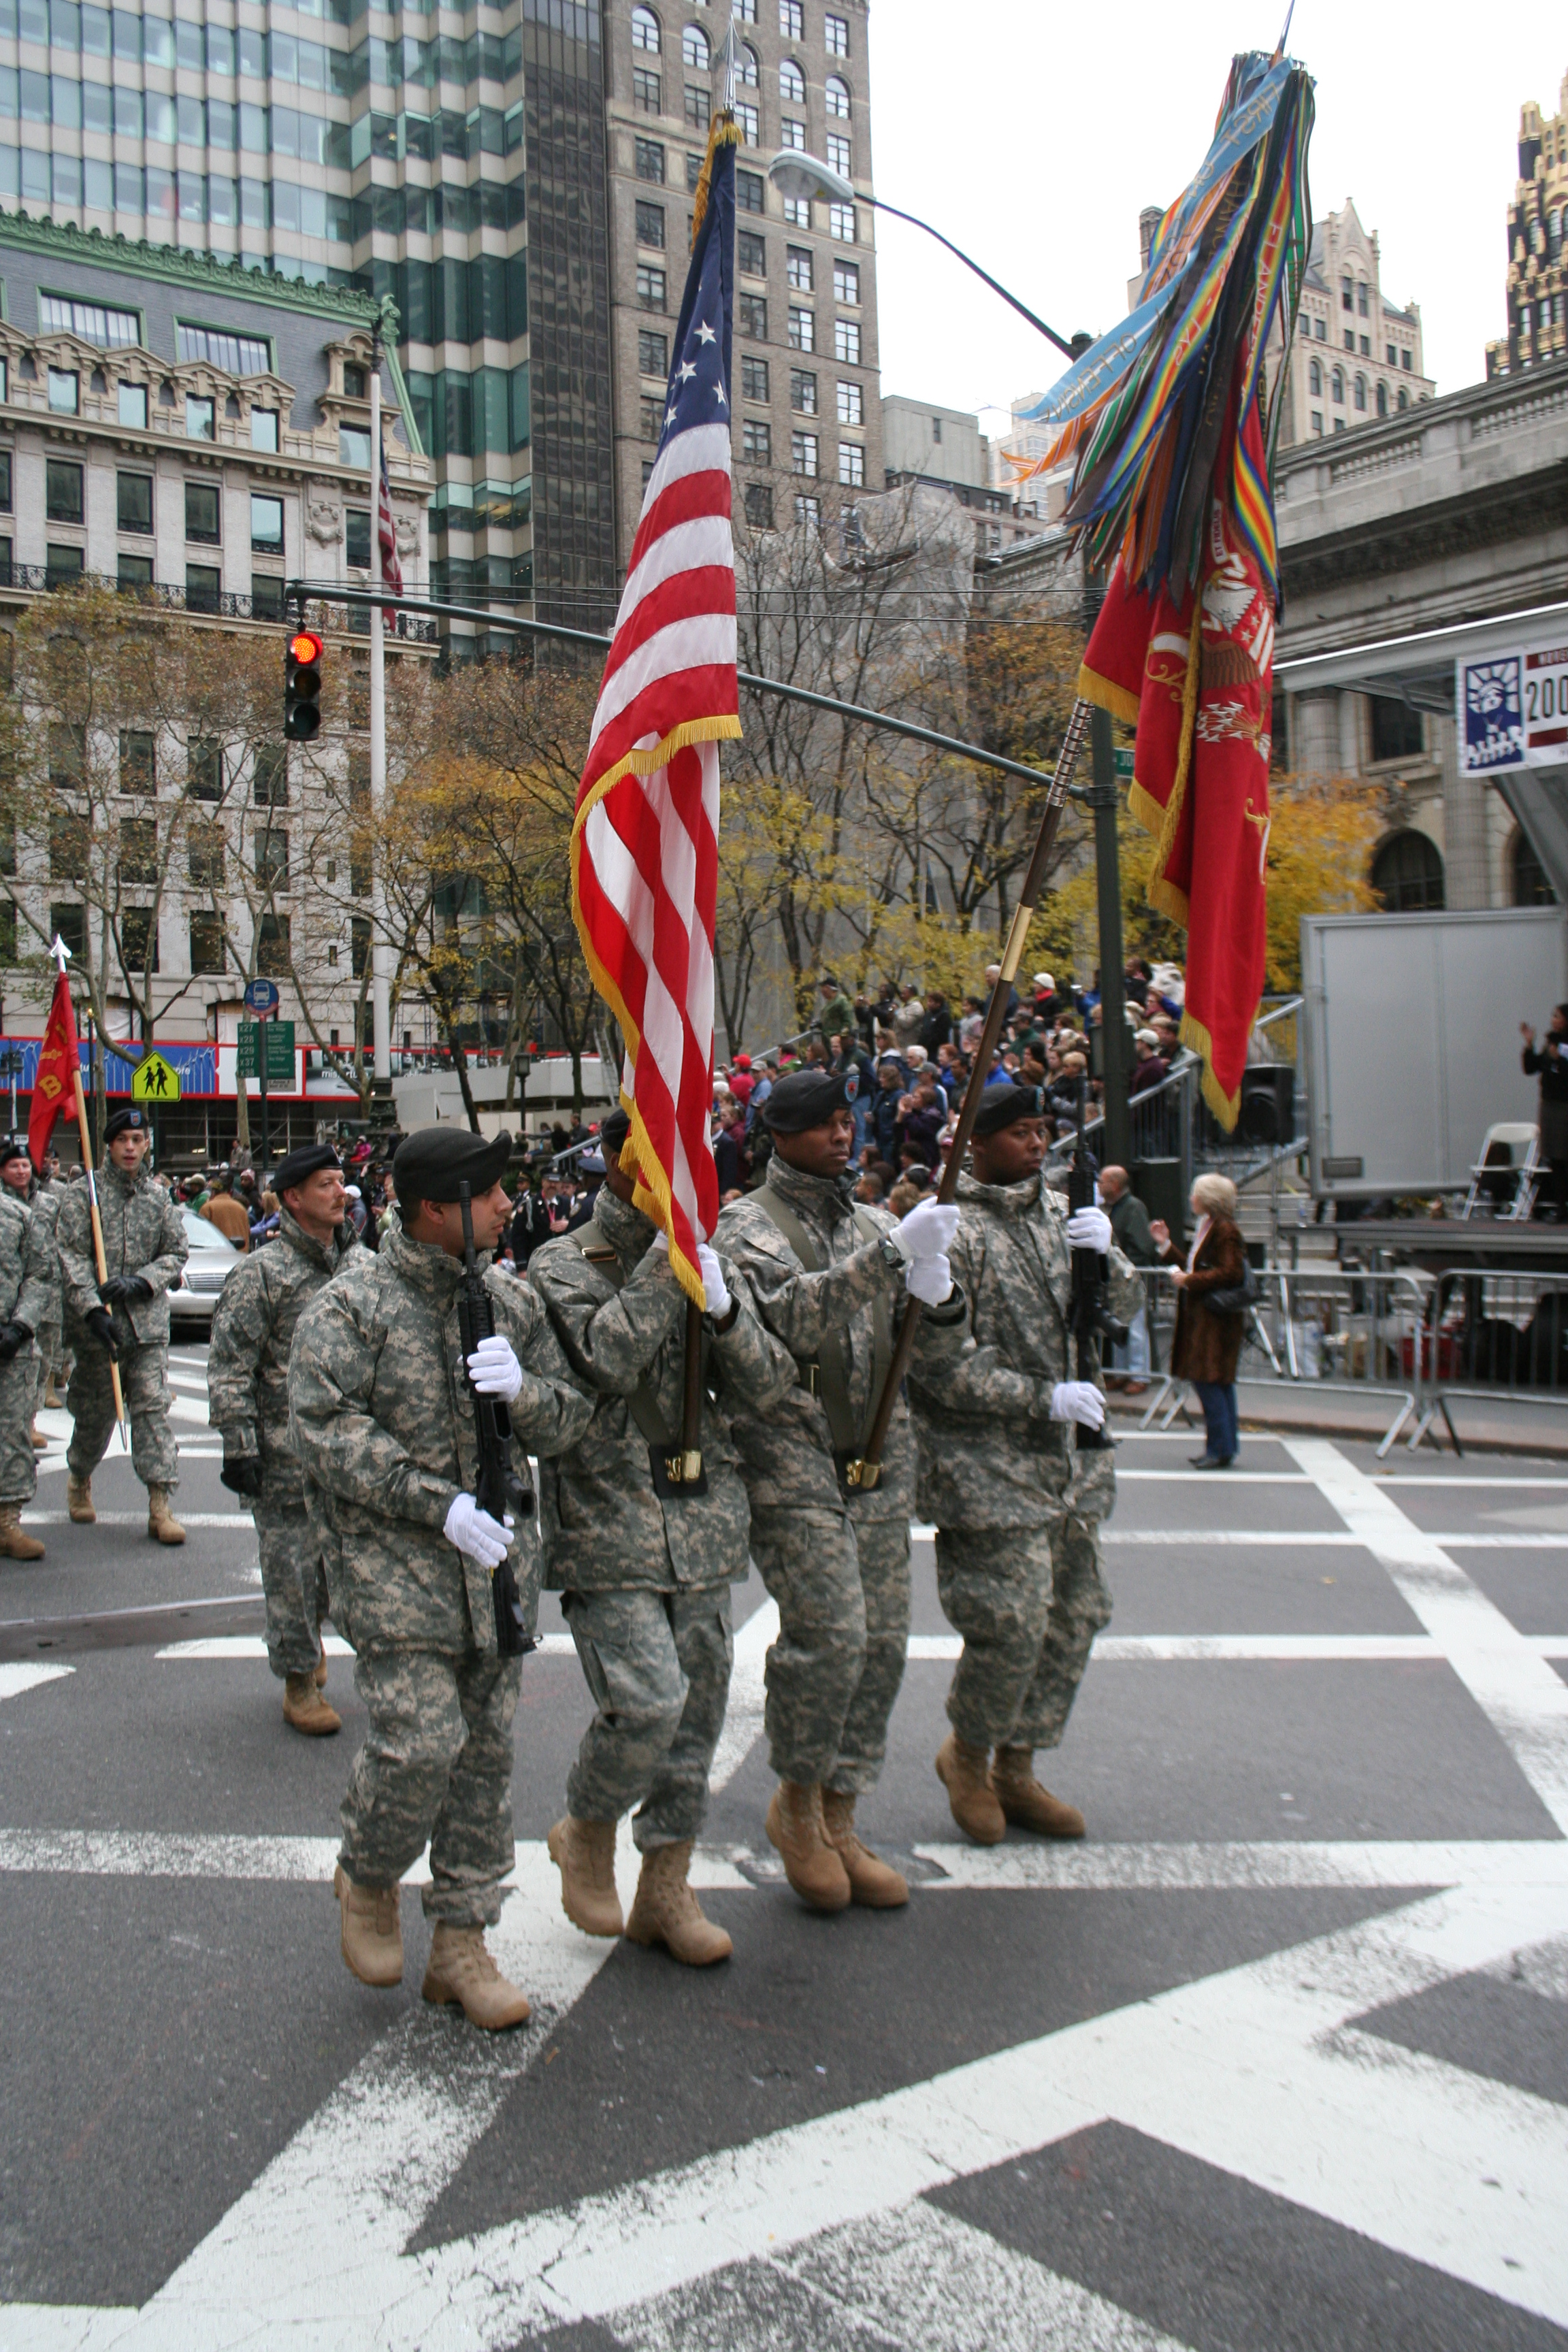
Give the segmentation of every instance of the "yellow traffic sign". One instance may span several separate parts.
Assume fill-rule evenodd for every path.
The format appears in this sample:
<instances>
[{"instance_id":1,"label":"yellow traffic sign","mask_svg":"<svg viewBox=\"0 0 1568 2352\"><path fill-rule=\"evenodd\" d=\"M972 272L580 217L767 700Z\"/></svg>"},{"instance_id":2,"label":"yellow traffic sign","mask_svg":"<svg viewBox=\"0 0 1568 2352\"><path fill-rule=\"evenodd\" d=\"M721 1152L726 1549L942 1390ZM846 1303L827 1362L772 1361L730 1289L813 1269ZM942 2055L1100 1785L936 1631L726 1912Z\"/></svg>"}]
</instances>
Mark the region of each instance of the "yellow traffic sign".
<instances>
[{"instance_id":1,"label":"yellow traffic sign","mask_svg":"<svg viewBox=\"0 0 1568 2352\"><path fill-rule=\"evenodd\" d=\"M178 1101L180 1094L180 1076L174 1066L156 1051L148 1051L137 1066L132 1076L132 1097L140 1102L166 1103Z\"/></svg>"}]
</instances>

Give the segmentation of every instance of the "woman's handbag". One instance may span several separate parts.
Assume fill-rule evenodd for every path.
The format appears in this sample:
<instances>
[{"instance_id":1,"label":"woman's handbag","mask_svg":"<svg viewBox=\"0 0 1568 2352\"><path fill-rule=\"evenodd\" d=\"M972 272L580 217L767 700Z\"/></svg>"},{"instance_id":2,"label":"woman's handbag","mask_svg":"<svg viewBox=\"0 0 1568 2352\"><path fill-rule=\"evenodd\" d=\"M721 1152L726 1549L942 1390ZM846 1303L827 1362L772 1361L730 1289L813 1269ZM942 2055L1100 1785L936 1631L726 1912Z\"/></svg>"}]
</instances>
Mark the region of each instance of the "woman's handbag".
<instances>
[{"instance_id":1,"label":"woman's handbag","mask_svg":"<svg viewBox=\"0 0 1568 2352\"><path fill-rule=\"evenodd\" d=\"M1211 1312L1223 1315L1242 1315L1258 1305L1262 1297L1262 1286L1251 1261L1244 1260L1243 1280L1240 1285L1215 1290L1204 1295L1205 1303Z\"/></svg>"}]
</instances>

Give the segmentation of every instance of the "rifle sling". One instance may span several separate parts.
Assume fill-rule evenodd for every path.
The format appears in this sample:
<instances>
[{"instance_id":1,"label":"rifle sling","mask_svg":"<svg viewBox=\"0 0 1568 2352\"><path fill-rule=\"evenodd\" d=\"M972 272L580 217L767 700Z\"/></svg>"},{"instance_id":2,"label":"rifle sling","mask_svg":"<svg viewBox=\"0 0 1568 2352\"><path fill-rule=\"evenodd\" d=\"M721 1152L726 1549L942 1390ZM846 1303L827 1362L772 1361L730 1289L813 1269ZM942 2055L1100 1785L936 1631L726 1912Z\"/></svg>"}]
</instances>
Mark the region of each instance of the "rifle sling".
<instances>
[{"instance_id":1,"label":"rifle sling","mask_svg":"<svg viewBox=\"0 0 1568 2352\"><path fill-rule=\"evenodd\" d=\"M880 1293L873 1304L873 1344L868 1413L864 1427L856 1423L850 1394L851 1350L847 1328L841 1327L826 1334L816 1359L796 1359L799 1381L822 1405L840 1472L863 1455L865 1441L891 1363L894 1345L889 1300ZM771 1218L808 1274L827 1270L820 1249L796 1213L764 1183L748 1197ZM851 1209L857 1234L866 1244L880 1239L881 1229L858 1203Z\"/></svg>"}]
</instances>

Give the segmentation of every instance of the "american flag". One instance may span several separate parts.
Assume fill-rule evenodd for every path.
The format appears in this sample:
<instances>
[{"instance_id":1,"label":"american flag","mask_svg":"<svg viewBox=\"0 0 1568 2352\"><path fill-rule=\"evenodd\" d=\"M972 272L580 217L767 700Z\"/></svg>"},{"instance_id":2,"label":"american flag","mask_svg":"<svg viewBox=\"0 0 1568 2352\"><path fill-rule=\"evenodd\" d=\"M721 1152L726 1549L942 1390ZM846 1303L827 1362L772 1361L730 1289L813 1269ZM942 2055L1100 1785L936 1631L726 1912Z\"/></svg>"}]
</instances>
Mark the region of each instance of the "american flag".
<instances>
[{"instance_id":1,"label":"american flag","mask_svg":"<svg viewBox=\"0 0 1568 2352\"><path fill-rule=\"evenodd\" d=\"M646 490L577 802L572 847L574 915L593 979L619 1022L626 1051L621 1098L633 1124L623 1161L634 1177L637 1202L669 1234L671 1264L694 1299L703 1297L697 1250L718 1219L717 1179L708 1138L711 1105L714 933L720 797L718 741L739 736L730 418L735 132L721 120L710 144L708 201L699 218L674 346L661 436Z\"/></svg>"},{"instance_id":2,"label":"american flag","mask_svg":"<svg viewBox=\"0 0 1568 2352\"><path fill-rule=\"evenodd\" d=\"M377 532L383 584L399 597L403 591L401 568L397 553L386 458L384 428L384 425L379 438L379 472ZM390 610L384 616L389 622L395 618Z\"/></svg>"}]
</instances>

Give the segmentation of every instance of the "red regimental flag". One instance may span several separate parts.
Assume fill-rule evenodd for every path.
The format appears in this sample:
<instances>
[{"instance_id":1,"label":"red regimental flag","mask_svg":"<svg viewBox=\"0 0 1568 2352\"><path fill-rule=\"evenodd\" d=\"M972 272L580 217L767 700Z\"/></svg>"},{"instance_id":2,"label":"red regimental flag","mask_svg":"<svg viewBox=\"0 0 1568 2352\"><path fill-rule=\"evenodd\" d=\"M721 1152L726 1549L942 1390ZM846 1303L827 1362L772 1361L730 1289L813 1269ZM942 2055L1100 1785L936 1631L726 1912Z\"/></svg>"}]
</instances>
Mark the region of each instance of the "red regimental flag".
<instances>
[{"instance_id":1,"label":"red regimental flag","mask_svg":"<svg viewBox=\"0 0 1568 2352\"><path fill-rule=\"evenodd\" d=\"M58 1115L71 1110L79 1061L73 1006L66 973L58 973L33 1087L28 1128L28 1151L35 1169L41 1169Z\"/></svg>"},{"instance_id":2,"label":"red regimental flag","mask_svg":"<svg viewBox=\"0 0 1568 2352\"><path fill-rule=\"evenodd\" d=\"M1211 500L1200 592L1177 604L1163 588L1152 600L1129 587L1119 566L1086 652L1079 691L1137 729L1135 775L1129 805L1156 841L1146 896L1188 932L1182 1040L1203 1056L1205 1097L1227 1130L1236 1125L1247 1047L1264 982L1274 604L1251 546L1228 505ZM1250 405L1245 436L1248 457L1267 478L1257 402Z\"/></svg>"}]
</instances>

